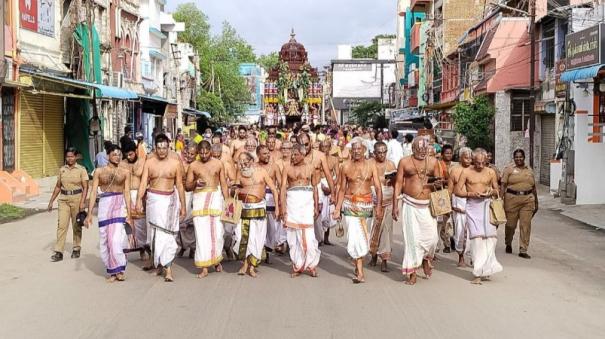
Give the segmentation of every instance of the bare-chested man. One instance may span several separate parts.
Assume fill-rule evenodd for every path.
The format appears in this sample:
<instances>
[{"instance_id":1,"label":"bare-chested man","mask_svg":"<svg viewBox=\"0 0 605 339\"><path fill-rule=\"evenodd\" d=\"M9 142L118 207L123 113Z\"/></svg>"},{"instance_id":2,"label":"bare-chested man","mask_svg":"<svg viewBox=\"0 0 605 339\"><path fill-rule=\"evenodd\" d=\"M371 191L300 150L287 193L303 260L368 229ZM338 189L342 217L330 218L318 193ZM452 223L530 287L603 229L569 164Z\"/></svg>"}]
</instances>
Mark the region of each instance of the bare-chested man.
<instances>
[{"instance_id":1,"label":"bare-chested man","mask_svg":"<svg viewBox=\"0 0 605 339\"><path fill-rule=\"evenodd\" d=\"M369 253L369 241L370 237L368 228L374 212L378 218L382 218L382 189L375 165L364 158L365 149L360 140L352 143L351 151L352 159L343 164L339 179L338 200L332 217L338 221L341 217L341 207L348 230L348 241L347 250L350 256L354 259L355 271L354 283L362 283L366 281L363 270L363 258ZM372 185L376 194L376 206L372 200Z\"/></svg>"},{"instance_id":2,"label":"bare-chested man","mask_svg":"<svg viewBox=\"0 0 605 339\"><path fill-rule=\"evenodd\" d=\"M185 187L186 217L180 222L179 233L177 237L177 244L181 247L177 255L178 257L182 257L187 249L189 250L189 258L193 259L196 248L196 244L195 229L193 224L192 207L192 198L193 192ZM185 182L187 175L187 171L191 164L195 162L198 154L196 143L191 142L183 151L183 182Z\"/></svg>"},{"instance_id":3,"label":"bare-chested man","mask_svg":"<svg viewBox=\"0 0 605 339\"><path fill-rule=\"evenodd\" d=\"M137 197L137 211L143 214L143 197L146 191L146 217L148 225L148 240L152 244L153 266L147 265L142 269L149 270L155 267L161 266L166 283L173 281L171 266L174 260L178 246L175 237L178 233L179 225L179 218L184 218L186 213L185 194L183 182L183 167L180 159L169 156L169 139L163 134L158 134L155 139L155 147L154 156L148 158L145 164Z\"/></svg>"},{"instance_id":4,"label":"bare-chested man","mask_svg":"<svg viewBox=\"0 0 605 339\"><path fill-rule=\"evenodd\" d=\"M391 258L393 235L393 226L392 211L394 183L396 168L395 164L386 158L387 152L387 146L383 141L379 141L374 144L374 159L370 160L376 168L379 180L382 186L382 191L383 197L382 204L384 211L382 218L375 217L372 226L370 246L370 251L372 258L370 265L375 267L379 255L381 259L381 272L388 272L387 262ZM385 175L389 176L388 180Z\"/></svg>"},{"instance_id":5,"label":"bare-chested man","mask_svg":"<svg viewBox=\"0 0 605 339\"><path fill-rule=\"evenodd\" d=\"M469 254L469 243L468 230L466 226L466 198L455 194L454 190L462 174L463 170L471 165L472 161L472 153L471 149L467 147L464 147L459 150L459 165L455 165L449 169L448 185L448 189L452 197L452 215L454 227L454 243L455 249L459 256L458 267L464 267L465 265L464 257Z\"/></svg>"},{"instance_id":6,"label":"bare-chested man","mask_svg":"<svg viewBox=\"0 0 605 339\"><path fill-rule=\"evenodd\" d=\"M328 182L322 171L321 173L320 189L318 190L319 198L320 218L322 227L323 241L324 245L331 245L333 244L329 241L330 229L336 226L337 222L331 218L334 210L334 204L330 201L333 200L330 196L336 196L336 192L333 194L330 192ZM340 168L339 160L336 155L331 155L330 152L332 145L331 139L327 138L320 142L320 151L325 155L330 173L332 176L336 187L338 182L338 172Z\"/></svg>"},{"instance_id":7,"label":"bare-chested man","mask_svg":"<svg viewBox=\"0 0 605 339\"><path fill-rule=\"evenodd\" d=\"M151 252L149 243L147 243L147 225L145 219L145 215L142 213L137 213L136 208L137 195L144 166L145 158L139 158L134 143L126 144L126 147L123 151L127 157L120 163L120 166L126 169L130 174L130 198L131 216L133 220L132 229L133 235L134 247L130 250L139 249L141 259L145 261L149 260L149 256Z\"/></svg>"},{"instance_id":8,"label":"bare-chested man","mask_svg":"<svg viewBox=\"0 0 605 339\"><path fill-rule=\"evenodd\" d=\"M211 147L211 153L213 158L221 161L223 166L228 187L235 183L236 174L236 170L232 160L224 160L223 157L224 153L221 152L223 146L219 144L213 144ZM228 222L222 222L224 229L224 249L226 254L227 260L235 260L235 256L233 252L233 242L234 232L236 225Z\"/></svg>"},{"instance_id":9,"label":"bare-chested man","mask_svg":"<svg viewBox=\"0 0 605 339\"><path fill-rule=\"evenodd\" d=\"M269 263L269 252L276 250L283 250L279 248L279 229L282 227L278 220L279 216L275 214L275 200L270 189L267 186L266 191L267 229L265 246L267 251L266 256L266 262ZM269 176L275 183L276 187L280 187L281 177L281 170L272 158L269 149L266 145L261 145L257 147L256 153L258 160L256 166L265 170Z\"/></svg>"},{"instance_id":10,"label":"bare-chested man","mask_svg":"<svg viewBox=\"0 0 605 339\"><path fill-rule=\"evenodd\" d=\"M271 161L277 165L280 169L280 171L283 167L282 161L282 154L278 148L276 147L277 143L277 139L273 137L269 137L266 141L266 145L269 150L271 158Z\"/></svg>"},{"instance_id":11,"label":"bare-chested man","mask_svg":"<svg viewBox=\"0 0 605 339\"><path fill-rule=\"evenodd\" d=\"M231 140L230 148L232 157L235 161L235 159L239 159L239 153L244 150L245 145L247 137L247 131L246 127L242 125L243 126L239 126L238 130L237 139L235 139Z\"/></svg>"},{"instance_id":12,"label":"bare-chested man","mask_svg":"<svg viewBox=\"0 0 605 339\"><path fill-rule=\"evenodd\" d=\"M237 197L242 203L242 211L240 220L235 230L235 235L236 241L234 247L234 251L243 262L238 274L243 275L247 273L252 277L256 277L255 267L259 265L262 259L262 254L266 238L267 227L265 193L268 186L271 191L275 200L275 214L279 216L279 202L277 190L272 179L264 169L254 165L254 159L252 155L247 152L242 152L238 160L238 169L236 177Z\"/></svg>"},{"instance_id":13,"label":"bare-chested man","mask_svg":"<svg viewBox=\"0 0 605 339\"><path fill-rule=\"evenodd\" d=\"M495 255L495 249L497 242L497 226L490 224L490 198L498 195L498 180L495 171L486 166L487 151L479 148L472 152L473 165L463 170L455 189L455 194L460 197L466 197L466 224L468 228L473 268L473 284L481 284L482 280L489 280L489 276L503 270Z\"/></svg>"},{"instance_id":14,"label":"bare-chested man","mask_svg":"<svg viewBox=\"0 0 605 339\"><path fill-rule=\"evenodd\" d=\"M122 156L119 147L112 144L107 149L109 163L105 167L97 168L94 174L88 209L89 213L85 221L85 225L88 229L92 222L92 213L97 196L98 188L102 192L99 196L98 217L100 244L100 254L109 275L108 282L121 281L125 280L124 273L126 268L127 260L123 248L130 230L125 229L125 222L132 225L130 204L126 203L130 200L130 174L127 169L119 166Z\"/></svg>"},{"instance_id":15,"label":"bare-chested man","mask_svg":"<svg viewBox=\"0 0 605 339\"><path fill-rule=\"evenodd\" d=\"M222 144L222 140L223 134L219 132L215 132L212 138L212 145L220 145L222 154L221 158L225 161L230 161L231 163L233 162L232 153L229 147L223 143Z\"/></svg>"},{"instance_id":16,"label":"bare-chested man","mask_svg":"<svg viewBox=\"0 0 605 339\"><path fill-rule=\"evenodd\" d=\"M427 280L432 274L432 262L438 241L437 224L436 219L432 216L429 208L430 194L438 175L437 160L433 157L429 157L429 150L432 146L425 137L419 136L414 139L412 145L412 156L401 159L398 166L394 194L396 198L402 191L403 199L401 215L399 215L399 205L394 198L393 203L393 220L401 220L403 226L404 252L402 267L402 273L407 277L406 284L413 285L418 281L416 271L421 265Z\"/></svg>"},{"instance_id":17,"label":"bare-chested man","mask_svg":"<svg viewBox=\"0 0 605 339\"><path fill-rule=\"evenodd\" d=\"M312 148L312 144L309 135L302 133L299 134L297 139L298 143L304 146L306 151L305 159L305 163L310 164L317 173L318 177L321 177L321 172L322 172L327 181L328 187L328 191L324 192L322 189L322 194L335 192L335 187L332 174L331 174L325 154ZM323 230L322 221L318 215L314 223L315 230L315 235L321 247L323 243ZM321 190L321 187L317 188Z\"/></svg>"},{"instance_id":18,"label":"bare-chested man","mask_svg":"<svg viewBox=\"0 0 605 339\"><path fill-rule=\"evenodd\" d=\"M293 146L291 163L285 166L281 179L280 199L282 203L282 219L287 231L287 238L292 266L291 276L295 277L308 269L311 276L317 277L316 269L320 258L320 252L314 230L314 221L319 213L317 184L319 181L317 172L312 168L312 164L304 162L306 150L303 145L298 144Z\"/></svg>"},{"instance_id":19,"label":"bare-chested man","mask_svg":"<svg viewBox=\"0 0 605 339\"><path fill-rule=\"evenodd\" d=\"M208 268L213 266L218 273L222 271L221 262L223 258L222 253L224 239L223 235L224 229L220 219L224 200L228 195L228 191L224 167L221 161L211 157L211 146L209 142L204 140L198 146L200 161L193 162L189 167L185 185L187 190L193 191L192 203L193 207L192 213L195 230L196 247L195 254L195 266L201 269L198 278L205 278L208 274Z\"/></svg>"}]
</instances>

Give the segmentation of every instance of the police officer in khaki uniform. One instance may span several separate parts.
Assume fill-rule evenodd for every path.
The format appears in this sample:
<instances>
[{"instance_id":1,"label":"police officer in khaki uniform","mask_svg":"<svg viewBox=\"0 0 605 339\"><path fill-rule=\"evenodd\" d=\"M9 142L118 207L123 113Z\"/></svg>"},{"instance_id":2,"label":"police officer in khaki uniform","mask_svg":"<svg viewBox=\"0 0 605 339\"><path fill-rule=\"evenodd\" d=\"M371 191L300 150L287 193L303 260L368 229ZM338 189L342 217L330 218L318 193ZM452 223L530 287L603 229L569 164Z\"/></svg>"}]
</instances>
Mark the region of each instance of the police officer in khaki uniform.
<instances>
[{"instance_id":1,"label":"police officer in khaki uniform","mask_svg":"<svg viewBox=\"0 0 605 339\"><path fill-rule=\"evenodd\" d=\"M70 221L71 220L73 232L73 249L71 258L80 258L80 247L82 235L82 227L77 225L76 221L76 217L79 212L84 210L88 187L88 175L86 169L75 162L79 152L73 148L68 148L65 153L65 165L60 168L57 182L54 190L48 205L48 212L52 210L54 200L58 197L58 218L57 239L54 249L55 253L50 258L54 262L63 260L63 252Z\"/></svg>"},{"instance_id":2,"label":"police officer in khaki uniform","mask_svg":"<svg viewBox=\"0 0 605 339\"><path fill-rule=\"evenodd\" d=\"M527 252L530 240L531 226L532 219L538 209L538 202L534 174L533 170L525 165L525 154L522 149L518 149L513 152L514 164L504 169L502 176L502 193L504 197L504 208L506 213L507 221L505 231L505 235L506 253L512 253L512 242L518 223L520 228L519 252L519 256L526 259L532 258Z\"/></svg>"}]
</instances>

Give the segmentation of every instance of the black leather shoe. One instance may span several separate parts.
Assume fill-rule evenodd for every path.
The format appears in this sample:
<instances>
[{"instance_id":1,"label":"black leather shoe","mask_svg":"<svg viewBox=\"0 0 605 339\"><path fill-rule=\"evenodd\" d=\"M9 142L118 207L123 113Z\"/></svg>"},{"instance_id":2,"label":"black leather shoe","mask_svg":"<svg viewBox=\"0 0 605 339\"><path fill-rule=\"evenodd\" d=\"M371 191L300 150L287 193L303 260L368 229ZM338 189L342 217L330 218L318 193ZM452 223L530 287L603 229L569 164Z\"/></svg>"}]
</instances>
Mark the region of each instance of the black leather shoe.
<instances>
[{"instance_id":1,"label":"black leather shoe","mask_svg":"<svg viewBox=\"0 0 605 339\"><path fill-rule=\"evenodd\" d=\"M71 258L80 258L80 251L79 249L77 250L73 250L71 256Z\"/></svg>"},{"instance_id":2,"label":"black leather shoe","mask_svg":"<svg viewBox=\"0 0 605 339\"><path fill-rule=\"evenodd\" d=\"M443 253L451 253L451 249L449 247L445 247L443 250Z\"/></svg>"},{"instance_id":3,"label":"black leather shoe","mask_svg":"<svg viewBox=\"0 0 605 339\"><path fill-rule=\"evenodd\" d=\"M506 253L507 253L511 254L512 252L512 246L510 245L506 245L506 251L505 249Z\"/></svg>"},{"instance_id":4,"label":"black leather shoe","mask_svg":"<svg viewBox=\"0 0 605 339\"><path fill-rule=\"evenodd\" d=\"M51 261L54 262L62 261L63 259L63 254L60 252L55 252L51 257Z\"/></svg>"},{"instance_id":5,"label":"black leather shoe","mask_svg":"<svg viewBox=\"0 0 605 339\"><path fill-rule=\"evenodd\" d=\"M519 253L519 257L526 259L531 259L531 256L529 254L525 253Z\"/></svg>"}]
</instances>

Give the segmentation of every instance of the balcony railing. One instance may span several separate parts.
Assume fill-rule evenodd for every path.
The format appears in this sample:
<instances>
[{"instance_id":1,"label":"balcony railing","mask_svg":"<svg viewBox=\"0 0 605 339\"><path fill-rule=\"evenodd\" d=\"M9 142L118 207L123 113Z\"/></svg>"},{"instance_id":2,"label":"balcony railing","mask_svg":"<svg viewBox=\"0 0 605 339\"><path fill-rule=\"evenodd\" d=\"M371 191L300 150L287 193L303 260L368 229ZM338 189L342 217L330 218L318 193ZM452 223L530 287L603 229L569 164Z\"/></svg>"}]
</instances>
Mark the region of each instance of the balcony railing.
<instances>
[{"instance_id":1,"label":"balcony railing","mask_svg":"<svg viewBox=\"0 0 605 339\"><path fill-rule=\"evenodd\" d=\"M414 54L419 54L420 38L420 28L422 23L418 22L419 23L415 23L412 29L410 37L410 44L411 52Z\"/></svg>"},{"instance_id":2,"label":"balcony railing","mask_svg":"<svg viewBox=\"0 0 605 339\"><path fill-rule=\"evenodd\" d=\"M431 4L434 1L430 0L412 0L410 6L411 11L416 12L422 12L426 13L429 9Z\"/></svg>"}]
</instances>

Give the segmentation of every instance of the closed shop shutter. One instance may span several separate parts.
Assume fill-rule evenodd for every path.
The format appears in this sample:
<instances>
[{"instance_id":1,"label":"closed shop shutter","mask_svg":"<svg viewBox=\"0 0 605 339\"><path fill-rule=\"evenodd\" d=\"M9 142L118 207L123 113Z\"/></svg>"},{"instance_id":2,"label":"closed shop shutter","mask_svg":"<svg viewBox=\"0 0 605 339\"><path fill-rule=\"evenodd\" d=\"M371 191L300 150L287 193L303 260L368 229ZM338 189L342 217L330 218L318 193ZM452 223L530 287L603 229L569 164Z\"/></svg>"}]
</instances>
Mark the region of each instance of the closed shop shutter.
<instances>
[{"instance_id":1,"label":"closed shop shutter","mask_svg":"<svg viewBox=\"0 0 605 339\"><path fill-rule=\"evenodd\" d=\"M63 163L63 150L64 98L59 96L41 95L35 95L25 92L21 92L20 99L20 113L19 162L20 168L35 178L57 175L59 169Z\"/></svg>"},{"instance_id":2,"label":"closed shop shutter","mask_svg":"<svg viewBox=\"0 0 605 339\"><path fill-rule=\"evenodd\" d=\"M64 163L63 151L64 147L64 138L63 134L64 130L64 97L46 95L44 98L44 134L45 138L44 153L44 176L53 176L58 174L58 170Z\"/></svg>"},{"instance_id":3,"label":"closed shop shutter","mask_svg":"<svg viewBox=\"0 0 605 339\"><path fill-rule=\"evenodd\" d=\"M556 145L555 134L555 115L541 115L541 152L540 175L540 183L544 185L550 185L550 160L552 159L555 152Z\"/></svg>"},{"instance_id":4,"label":"closed shop shutter","mask_svg":"<svg viewBox=\"0 0 605 339\"><path fill-rule=\"evenodd\" d=\"M26 172L34 178L38 178L43 176L43 158L44 140L42 131L43 129L43 95L35 95L22 91L20 95L19 146L19 161L20 169Z\"/></svg>"}]
</instances>

